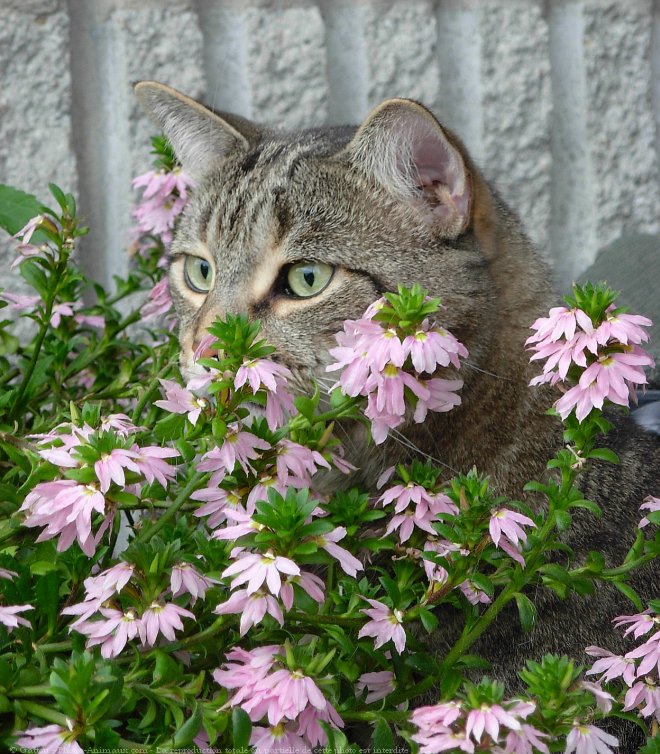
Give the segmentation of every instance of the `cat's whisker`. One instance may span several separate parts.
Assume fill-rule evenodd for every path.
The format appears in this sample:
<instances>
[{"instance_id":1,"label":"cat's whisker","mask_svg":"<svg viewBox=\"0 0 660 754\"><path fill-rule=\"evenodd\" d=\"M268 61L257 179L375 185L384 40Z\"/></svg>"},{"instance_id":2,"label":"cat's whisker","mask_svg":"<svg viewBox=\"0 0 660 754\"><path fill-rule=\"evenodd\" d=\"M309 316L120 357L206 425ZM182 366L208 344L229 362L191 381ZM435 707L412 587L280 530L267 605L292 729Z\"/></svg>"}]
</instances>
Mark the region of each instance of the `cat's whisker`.
<instances>
[{"instance_id":1,"label":"cat's whisker","mask_svg":"<svg viewBox=\"0 0 660 754\"><path fill-rule=\"evenodd\" d=\"M462 366L466 366L477 372L481 373L485 375L493 377L500 380L512 382L513 381L511 378L500 375L481 368L470 362L466 360L462 360Z\"/></svg>"},{"instance_id":2,"label":"cat's whisker","mask_svg":"<svg viewBox=\"0 0 660 754\"><path fill-rule=\"evenodd\" d=\"M393 438L401 444L411 450L430 461L434 463L442 466L450 471L454 474L458 474L459 472L451 466L445 462L423 451L412 442L406 435L395 429L391 429L390 432Z\"/></svg>"}]
</instances>

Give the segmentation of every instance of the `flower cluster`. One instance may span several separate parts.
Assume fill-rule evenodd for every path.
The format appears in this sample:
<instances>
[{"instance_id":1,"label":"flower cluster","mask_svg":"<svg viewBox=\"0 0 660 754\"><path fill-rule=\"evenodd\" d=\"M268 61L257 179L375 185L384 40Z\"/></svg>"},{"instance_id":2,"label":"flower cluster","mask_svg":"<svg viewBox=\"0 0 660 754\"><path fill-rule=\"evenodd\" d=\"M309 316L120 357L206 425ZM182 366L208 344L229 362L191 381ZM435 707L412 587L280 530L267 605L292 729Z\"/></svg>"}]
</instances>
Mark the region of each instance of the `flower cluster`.
<instances>
[{"instance_id":1,"label":"flower cluster","mask_svg":"<svg viewBox=\"0 0 660 754\"><path fill-rule=\"evenodd\" d=\"M179 167L170 170L162 169L149 171L136 177L132 182L133 188L143 188L142 198L133 213L137 226L134 231L135 238L154 237L162 242L166 249L171 242L175 221L182 211L186 203L188 191L193 185L192 179ZM137 246L137 251L143 252L148 247L143 240Z\"/></svg>"},{"instance_id":2,"label":"flower cluster","mask_svg":"<svg viewBox=\"0 0 660 754\"><path fill-rule=\"evenodd\" d=\"M406 397L414 407L413 420L419 424L425 420L428 411L445 412L460 404L460 398L456 393L463 385L462 380L433 377L440 367L460 368L460 358L468 357L468 351L452 334L427 317L439 308L439 299L429 299L419 286L413 286L409 295L401 288L398 294L389 294L368 308L362 319L345 321L343 332L336 335L338 346L329 352L337 361L327 367L327 371L341 370L338 386L345 395L352 397L362 396L367 398L366 416L371 422L372 437L377 444L384 442L390 431L403 423L406 415Z\"/></svg>"},{"instance_id":3,"label":"flower cluster","mask_svg":"<svg viewBox=\"0 0 660 754\"><path fill-rule=\"evenodd\" d=\"M646 317L628 314L611 303L615 295L604 287L587 286L583 289L575 286L571 308L557 307L550 310L550 316L537 319L531 327L536 332L525 341L533 352L530 361L545 360L542 375L533 379L530 384L535 385L547 382L551 384L574 383L554 405L564 421L573 411L580 422L595 408L601 409L606 400L627 407L631 399L635 400L635 387L647 384L644 367L654 367L654 360L640 345L648 340L648 334L644 329L653 323Z\"/></svg>"},{"instance_id":4,"label":"flower cluster","mask_svg":"<svg viewBox=\"0 0 660 754\"><path fill-rule=\"evenodd\" d=\"M259 751L269 752L276 751L278 746L293 746L292 751L309 752L313 746L326 745L328 741L327 735L320 725L321 721L337 728L343 728L342 719L316 683L301 667L297 667L289 648L276 645L267 645L249 651L239 648L231 650L227 655L228 662L214 672L213 677L222 687L234 691L228 703L233 707L240 706L248 714L253 722L266 722L268 727L253 727L250 742Z\"/></svg>"},{"instance_id":5,"label":"flower cluster","mask_svg":"<svg viewBox=\"0 0 660 754\"><path fill-rule=\"evenodd\" d=\"M129 437L140 430L124 414L116 414L100 420L96 429L84 422L81 427L73 424L61 425L39 437L39 455L55 467L63 478L37 484L26 497L20 509L26 516L23 524L28 527L45 527L36 541L42 541L59 536L57 551L67 550L76 539L84 553L92 558L102 536L112 525L117 507L112 491L123 493L127 485L127 473L131 478L131 484L159 482L164 488L175 478L176 470L166 459L178 456L178 450L151 445L140 446ZM98 514L103 519L95 534L92 530L94 514Z\"/></svg>"},{"instance_id":6,"label":"flower cluster","mask_svg":"<svg viewBox=\"0 0 660 754\"><path fill-rule=\"evenodd\" d=\"M550 754L544 739L548 736L524 721L536 710L533 703L513 700L509 702L493 703L481 703L477 708L471 708L465 703L450 702L418 708L411 714L411 721L419 730L411 738L420 745L420 754L434 754L438 752L459 750L471 754L477 750L487 750L505 754L536 751Z\"/></svg>"},{"instance_id":7,"label":"flower cluster","mask_svg":"<svg viewBox=\"0 0 660 754\"><path fill-rule=\"evenodd\" d=\"M213 580L201 574L189 563L179 562L171 568L169 587L153 599L147 597L145 574L141 572L131 563L122 562L84 581L85 595L84 601L62 609L62 615L78 616L68 627L87 637L87 648L99 645L102 657L107 658L115 657L121 653L129 641L139 638L143 647L155 646L159 634L169 641L175 641L175 632L183 629L182 618L195 619L195 614L172 601L183 595L189 595L193 606L198 598L203 599ZM125 605L118 596L128 585Z\"/></svg>"},{"instance_id":8,"label":"flower cluster","mask_svg":"<svg viewBox=\"0 0 660 754\"><path fill-rule=\"evenodd\" d=\"M660 616L658 601L651 603L656 607L634 615L617 617L612 621L616 627L624 630L624 636L632 636L636 639L645 638L641 644L622 655L617 655L601 647L591 646L586 649L587 654L598 658L586 674L600 676L600 683L610 683L620 677L627 687L624 702L624 711L637 710L641 716L654 718L660 724Z\"/></svg>"}]
</instances>

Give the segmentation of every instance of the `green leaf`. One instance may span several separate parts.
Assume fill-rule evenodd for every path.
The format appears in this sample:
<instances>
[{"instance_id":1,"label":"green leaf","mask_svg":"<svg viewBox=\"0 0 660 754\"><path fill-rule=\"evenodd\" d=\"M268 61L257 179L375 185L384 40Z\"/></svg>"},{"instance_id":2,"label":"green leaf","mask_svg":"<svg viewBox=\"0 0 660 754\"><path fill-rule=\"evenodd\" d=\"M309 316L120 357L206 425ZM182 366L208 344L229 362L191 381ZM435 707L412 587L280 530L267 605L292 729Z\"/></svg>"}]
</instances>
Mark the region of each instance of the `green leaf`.
<instances>
[{"instance_id":1,"label":"green leaf","mask_svg":"<svg viewBox=\"0 0 660 754\"><path fill-rule=\"evenodd\" d=\"M379 718L376 722L372 738L372 750L378 752L394 752L394 737L387 721L383 718Z\"/></svg>"},{"instance_id":2,"label":"green leaf","mask_svg":"<svg viewBox=\"0 0 660 754\"><path fill-rule=\"evenodd\" d=\"M35 591L40 614L45 614L48 620L48 626L50 632L54 631L56 623L59 607L59 579L57 571L50 571L38 580Z\"/></svg>"},{"instance_id":3,"label":"green leaf","mask_svg":"<svg viewBox=\"0 0 660 754\"><path fill-rule=\"evenodd\" d=\"M634 589L629 585L620 581L614 581L614 586L635 605L636 609L641 613L644 609L644 605Z\"/></svg>"},{"instance_id":4,"label":"green leaf","mask_svg":"<svg viewBox=\"0 0 660 754\"><path fill-rule=\"evenodd\" d=\"M232 711L232 723L233 749L240 751L247 751L248 747L252 728L250 719L247 713L241 707L235 707Z\"/></svg>"},{"instance_id":5,"label":"green leaf","mask_svg":"<svg viewBox=\"0 0 660 754\"><path fill-rule=\"evenodd\" d=\"M527 596L521 593L516 593L515 597L518 608L520 618L521 626L525 632L531 631L535 624L537 612L535 606Z\"/></svg>"},{"instance_id":6,"label":"green leaf","mask_svg":"<svg viewBox=\"0 0 660 754\"><path fill-rule=\"evenodd\" d=\"M195 704L193 712L191 716L179 729L173 738L173 748L177 749L191 744L195 736L198 732L202 723L202 708L200 704Z\"/></svg>"},{"instance_id":7,"label":"green leaf","mask_svg":"<svg viewBox=\"0 0 660 754\"><path fill-rule=\"evenodd\" d=\"M32 195L4 184L0 184L0 227L13 236L26 225L29 220L42 212L43 205Z\"/></svg>"},{"instance_id":8,"label":"green leaf","mask_svg":"<svg viewBox=\"0 0 660 754\"><path fill-rule=\"evenodd\" d=\"M437 628L438 624L438 620L432 612L426 608L422 608L419 613L420 620L425 630L430 634Z\"/></svg>"},{"instance_id":9,"label":"green leaf","mask_svg":"<svg viewBox=\"0 0 660 754\"><path fill-rule=\"evenodd\" d=\"M607 448L596 448L589 453L587 457L589 458L593 458L609 462L613 464L618 464L619 460L618 456L611 450Z\"/></svg>"}]
</instances>

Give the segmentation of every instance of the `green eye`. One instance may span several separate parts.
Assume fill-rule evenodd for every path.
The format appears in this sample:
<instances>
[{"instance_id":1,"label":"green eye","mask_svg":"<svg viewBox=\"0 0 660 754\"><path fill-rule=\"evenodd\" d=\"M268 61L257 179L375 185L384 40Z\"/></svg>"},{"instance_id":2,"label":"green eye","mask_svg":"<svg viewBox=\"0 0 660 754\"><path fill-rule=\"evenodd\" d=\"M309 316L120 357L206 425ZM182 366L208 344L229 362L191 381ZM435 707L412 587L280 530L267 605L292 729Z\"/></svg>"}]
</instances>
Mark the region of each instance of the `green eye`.
<instances>
[{"instance_id":1,"label":"green eye","mask_svg":"<svg viewBox=\"0 0 660 754\"><path fill-rule=\"evenodd\" d=\"M329 265L318 262L303 262L291 266L288 271L287 280L288 286L291 292L296 296L305 298L315 296L325 289L332 277L335 269Z\"/></svg>"},{"instance_id":2,"label":"green eye","mask_svg":"<svg viewBox=\"0 0 660 754\"><path fill-rule=\"evenodd\" d=\"M211 287L213 279L213 271L210 263L203 258L189 255L185 258L184 269L185 281L189 288L196 292L205 293L209 291Z\"/></svg>"}]
</instances>

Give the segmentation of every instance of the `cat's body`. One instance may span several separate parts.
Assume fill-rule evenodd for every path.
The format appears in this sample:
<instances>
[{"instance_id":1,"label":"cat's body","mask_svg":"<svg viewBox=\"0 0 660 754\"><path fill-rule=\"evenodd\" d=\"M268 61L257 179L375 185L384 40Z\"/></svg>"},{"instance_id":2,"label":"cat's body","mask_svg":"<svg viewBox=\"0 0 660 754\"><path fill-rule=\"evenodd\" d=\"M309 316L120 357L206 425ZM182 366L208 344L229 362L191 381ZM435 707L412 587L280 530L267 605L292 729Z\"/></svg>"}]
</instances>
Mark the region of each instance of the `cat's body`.
<instances>
[{"instance_id":1,"label":"cat's body","mask_svg":"<svg viewBox=\"0 0 660 754\"><path fill-rule=\"evenodd\" d=\"M375 110L359 128L329 128L290 133L265 130L234 116L218 116L164 86L147 82L138 85L137 94L168 136L180 160L199 182L174 241L170 280L179 317L183 371L192 369L192 351L216 316L239 311L261 320L263 336L277 348L280 359L294 372L296 385L304 390L313 378L324 378L331 345L344 320L357 318L382 292L418 282L444 302L443 322L470 350L460 406L448 413L430 414L425 424L402 428L403 437L374 450L356 428L348 442L351 461L359 463L361 482L372 488L384 467L414 455L410 445L445 464L449 471L466 471L475 466L490 477L498 492L519 499L525 482L544 477L546 460L561 446L561 426L543 413L554 398L551 388L529 389L528 382L538 371L523 348L530 324L556 302L548 269L536 254L516 218L484 180L456 137L444 130L424 107L406 100L389 100ZM585 494L602 505L603 518L579 514L567 540L581 559L590 550L601 550L609 566L619 564L634 538L642 499L657 492L660 464L657 438L621 421L609 441L623 459L617 468L598 463L585 479ZM618 635L611 631L610 618L633 609L615 590L599 589L597 596L558 602L550 593L537 595L540 616L535 631L522 635L516 615L504 612L476 648L512 687L523 659L551 651L581 657L585 645L600 644L616 651ZM293 296L288 284L293 264L318 277L328 265L333 274L323 289L311 296ZM649 569L634 579L643 599L659 597L660 574ZM439 648L451 639L453 617L448 614L438 633ZM193 271L202 290L193 291L187 272Z\"/></svg>"}]
</instances>

